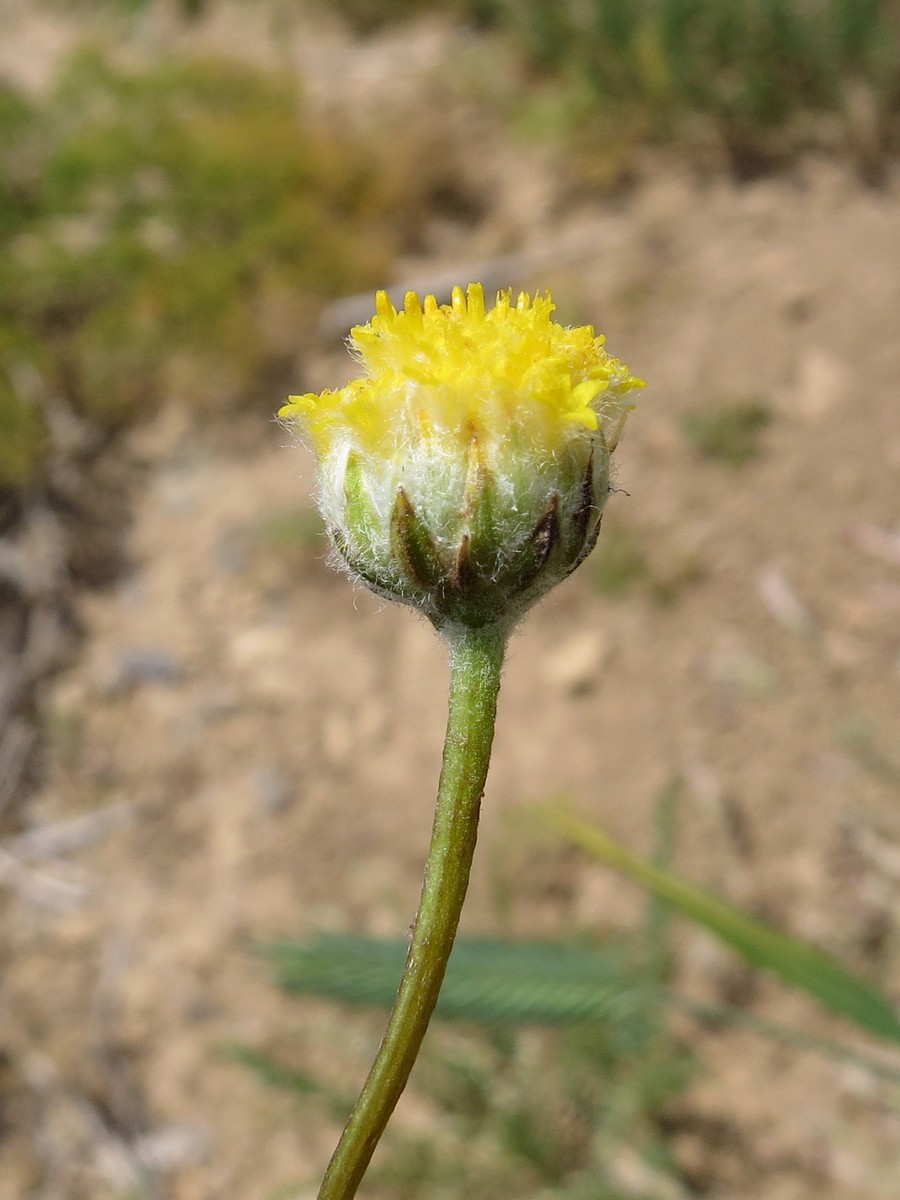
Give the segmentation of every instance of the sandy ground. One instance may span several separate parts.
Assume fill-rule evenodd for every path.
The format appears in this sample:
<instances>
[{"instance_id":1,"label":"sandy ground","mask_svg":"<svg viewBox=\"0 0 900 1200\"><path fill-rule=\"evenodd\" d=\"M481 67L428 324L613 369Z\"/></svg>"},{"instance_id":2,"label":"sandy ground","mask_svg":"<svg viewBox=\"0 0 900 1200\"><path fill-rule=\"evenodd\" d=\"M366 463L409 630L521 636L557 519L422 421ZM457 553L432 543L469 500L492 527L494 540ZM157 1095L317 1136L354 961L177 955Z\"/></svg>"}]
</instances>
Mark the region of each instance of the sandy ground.
<instances>
[{"instance_id":1,"label":"sandy ground","mask_svg":"<svg viewBox=\"0 0 900 1200\"><path fill-rule=\"evenodd\" d=\"M900 833L896 782L852 751L846 731L867 730L879 752L897 763L900 689L900 341L900 178L865 191L846 169L819 160L740 189L667 166L618 199L564 201L545 178L546 161L515 146L497 150L517 180L479 230L434 230L436 253L408 267L441 270L516 237L522 250L580 246L580 262L510 282L555 287L562 321L596 321L618 353L651 382L623 442L608 525L632 532L656 578L675 582L667 604L640 583L619 598L599 592L590 562L530 616L510 648L480 847L464 929L535 934L627 924L643 901L618 879L522 825L522 806L561 793L637 851L650 850L655 799L673 775L684 776L677 867L899 989ZM128 453L142 465L124 578L113 590L83 597L84 642L76 662L46 690L49 778L27 810L33 828L103 814L29 857L3 898L0 1197L82 1200L129 1196L143 1179L149 1195L181 1200L311 1196L338 1129L328 1113L298 1109L221 1053L234 1040L289 1050L292 1061L359 1079L381 1021L281 997L249 949L257 939L326 928L399 934L414 912L443 734L446 676L443 648L423 621L375 600L329 570L321 541L279 537L286 514L311 511L312 463L271 423L271 409L248 414L235 429L197 430L172 407L134 438ZM686 1104L733 1127L741 1152L684 1144L683 1155L703 1158L713 1200L876 1200L900 1193L896 1094L851 1069L742 1034L692 1035L708 1068ZM757 398L774 411L759 458L738 469L701 458L682 432L683 415L701 406ZM734 993L732 961L699 933L682 930L678 971L682 988L711 999ZM751 989L753 1011L847 1038L840 1025L766 980ZM298 365L298 386L341 382L352 366L338 350ZM414 1098L400 1106L398 1121L422 1121Z\"/></svg>"}]
</instances>

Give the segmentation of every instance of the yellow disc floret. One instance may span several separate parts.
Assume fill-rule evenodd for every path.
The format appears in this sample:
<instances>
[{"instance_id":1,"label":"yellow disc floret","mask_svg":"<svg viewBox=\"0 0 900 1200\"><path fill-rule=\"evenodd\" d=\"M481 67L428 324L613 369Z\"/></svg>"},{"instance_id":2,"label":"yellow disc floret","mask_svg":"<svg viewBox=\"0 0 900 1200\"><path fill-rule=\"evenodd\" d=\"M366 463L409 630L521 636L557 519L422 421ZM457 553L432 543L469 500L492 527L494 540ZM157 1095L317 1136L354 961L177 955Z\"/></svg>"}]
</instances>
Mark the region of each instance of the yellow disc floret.
<instances>
[{"instance_id":1,"label":"yellow disc floret","mask_svg":"<svg viewBox=\"0 0 900 1200\"><path fill-rule=\"evenodd\" d=\"M403 309L397 312L385 291L377 293L375 318L351 331L351 343L367 373L340 390L292 397L278 415L298 423L318 453L326 452L333 438L349 435L363 453L390 454L409 447L410 440L478 437L488 443L514 434L527 437L538 451L551 452L577 429L592 431L601 428L611 449L630 405L627 394L644 383L604 349L605 339L588 326L565 328L551 319L555 306L549 294L520 294L514 304L511 292L500 292L494 307L486 310L482 286L474 283L466 291L455 287L450 305L439 305L432 295L421 304L416 293L407 293Z\"/></svg>"}]
</instances>

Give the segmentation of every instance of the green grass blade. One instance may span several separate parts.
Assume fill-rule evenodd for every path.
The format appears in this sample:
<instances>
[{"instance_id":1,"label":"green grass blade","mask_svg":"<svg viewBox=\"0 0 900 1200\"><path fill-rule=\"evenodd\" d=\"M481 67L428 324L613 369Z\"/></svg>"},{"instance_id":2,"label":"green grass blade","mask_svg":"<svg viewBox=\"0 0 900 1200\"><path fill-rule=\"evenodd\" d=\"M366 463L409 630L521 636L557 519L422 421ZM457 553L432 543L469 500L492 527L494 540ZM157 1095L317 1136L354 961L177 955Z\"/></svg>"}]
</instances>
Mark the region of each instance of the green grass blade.
<instances>
[{"instance_id":1,"label":"green grass blade","mask_svg":"<svg viewBox=\"0 0 900 1200\"><path fill-rule=\"evenodd\" d=\"M900 1020L890 1000L868 982L842 967L839 963L810 944L767 925L669 871L630 853L601 829L557 808L544 811L546 822L573 843L631 878L720 938L753 965L775 972L783 981L802 990L838 1014L886 1040L900 1044Z\"/></svg>"}]
</instances>

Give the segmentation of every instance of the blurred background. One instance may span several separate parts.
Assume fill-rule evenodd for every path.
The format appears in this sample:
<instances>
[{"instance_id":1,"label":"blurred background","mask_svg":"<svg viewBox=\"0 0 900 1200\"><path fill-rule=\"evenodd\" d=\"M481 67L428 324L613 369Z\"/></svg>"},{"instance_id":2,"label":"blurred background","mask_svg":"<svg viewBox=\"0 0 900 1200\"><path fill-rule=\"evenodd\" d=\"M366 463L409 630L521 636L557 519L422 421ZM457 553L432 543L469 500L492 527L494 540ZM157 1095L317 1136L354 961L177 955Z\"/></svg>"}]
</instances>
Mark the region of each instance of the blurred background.
<instances>
[{"instance_id":1,"label":"blurred background","mask_svg":"<svg viewBox=\"0 0 900 1200\"><path fill-rule=\"evenodd\" d=\"M355 372L341 339L369 315L375 286L552 288L563 323L595 323L648 386L626 432L598 551L530 617L512 644L464 936L493 938L490 966L523 941L533 953L522 989L559 980L555 1019L513 1017L485 1000L438 1024L366 1185L373 1199L439 1200L876 1200L900 1194L898 1087L850 1053L891 1064L890 1051L727 951L697 927L665 920L644 894L528 816L534 805L563 800L629 847L822 948L896 997L900 988L900 400L900 8L887 0L321 0L1 1L0 25L0 1196L5 1200L302 1200L310 1198L381 1033L383 1013L336 1002L346 985L297 983L292 956L258 952L275 938L312 939L332 965L346 961L348 935L404 938L415 909L443 737L446 679L443 647L420 619L380 603L331 571L313 500L312 462L272 420L286 393L339 385ZM558 947L590 947L621 1003L599 1020L565 1020L567 964ZM760 1022L843 1043L829 1058ZM695 1006L644 1002L661 981Z\"/></svg>"}]
</instances>

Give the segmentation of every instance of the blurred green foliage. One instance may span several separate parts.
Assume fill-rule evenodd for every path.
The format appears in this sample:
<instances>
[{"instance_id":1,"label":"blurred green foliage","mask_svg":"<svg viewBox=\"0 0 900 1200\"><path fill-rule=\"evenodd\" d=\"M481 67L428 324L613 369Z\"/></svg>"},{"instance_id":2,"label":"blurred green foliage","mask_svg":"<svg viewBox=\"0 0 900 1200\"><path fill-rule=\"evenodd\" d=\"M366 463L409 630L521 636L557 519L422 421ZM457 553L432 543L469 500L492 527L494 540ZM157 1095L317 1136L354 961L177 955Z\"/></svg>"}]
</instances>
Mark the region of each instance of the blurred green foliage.
<instances>
[{"instance_id":1,"label":"blurred green foliage","mask_svg":"<svg viewBox=\"0 0 900 1200\"><path fill-rule=\"evenodd\" d=\"M900 1045L900 1021L893 1000L866 978L846 968L816 946L768 924L672 872L659 862L651 862L634 854L599 827L576 816L560 804L543 810L548 825L574 844L648 890L655 900L671 907L713 934L752 966L772 972L786 984L805 994L888 1045Z\"/></svg>"},{"instance_id":2,"label":"blurred green foliage","mask_svg":"<svg viewBox=\"0 0 900 1200\"><path fill-rule=\"evenodd\" d=\"M718 404L686 414L682 424L684 435L698 453L707 458L717 460L736 467L759 455L762 449L762 435L772 419L771 409L761 401L750 400L745 402Z\"/></svg>"},{"instance_id":3,"label":"blurred green foliage","mask_svg":"<svg viewBox=\"0 0 900 1200\"><path fill-rule=\"evenodd\" d=\"M163 395L175 395L208 410L265 394L273 406L321 298L383 281L394 245L392 229L405 187L376 155L344 134L309 124L293 84L249 68L219 61L162 61L139 70L120 69L99 51L85 49L68 61L48 99L38 102L0 88L0 362L0 488L23 488L38 481L47 450L46 409L59 399L103 436L151 409Z\"/></svg>"},{"instance_id":4,"label":"blurred green foliage","mask_svg":"<svg viewBox=\"0 0 900 1200\"><path fill-rule=\"evenodd\" d=\"M288 555L304 555L313 550L320 550L325 544L325 532L321 517L312 502L305 505L279 509L269 512L260 522L257 531L259 540L267 550Z\"/></svg>"},{"instance_id":5,"label":"blurred green foliage","mask_svg":"<svg viewBox=\"0 0 900 1200\"><path fill-rule=\"evenodd\" d=\"M573 937L563 941L463 938L456 941L436 1012L437 1018L416 1069L415 1088L433 1112L426 1134L392 1124L369 1177L374 1194L404 1200L427 1194L435 1200L491 1200L500 1195L545 1200L654 1200L688 1194L671 1150L670 1121L698 1068L697 1060L670 1031L665 986L673 957L667 911L652 897L644 920L623 933L602 938ZM407 950L407 940L322 932L308 940L273 942L264 948L282 988L298 996L315 995L356 1006L391 1007ZM234 1057L252 1068L264 1084L288 1090L306 1103L313 1091L342 1122L351 1104L322 1079L312 1089L305 1073L294 1085L290 1068L258 1047L239 1047ZM658 797L656 826L656 862L667 864L673 847L678 781L672 781Z\"/></svg>"},{"instance_id":6,"label":"blurred green foliage","mask_svg":"<svg viewBox=\"0 0 900 1200\"><path fill-rule=\"evenodd\" d=\"M872 776L891 786L900 786L900 758L895 749L891 750L885 748L883 742L888 740L879 735L879 731L872 721L864 717L857 715L844 721L839 731L839 741L853 756L860 765Z\"/></svg>"},{"instance_id":7,"label":"blurred green foliage","mask_svg":"<svg viewBox=\"0 0 900 1200\"><path fill-rule=\"evenodd\" d=\"M587 576L598 591L613 598L622 598L642 592L661 605L675 603L685 589L703 579L705 572L704 564L696 552L686 547L669 533L665 535L623 521L613 516L604 518L604 526L597 548L587 562Z\"/></svg>"},{"instance_id":8,"label":"blurred green foliage","mask_svg":"<svg viewBox=\"0 0 900 1200\"><path fill-rule=\"evenodd\" d=\"M590 572L593 584L600 591L612 596L623 595L646 583L650 575L650 568L646 553L637 534L630 526L607 521L603 530L601 542L590 560Z\"/></svg>"},{"instance_id":9,"label":"blurred green foliage","mask_svg":"<svg viewBox=\"0 0 900 1200\"><path fill-rule=\"evenodd\" d=\"M441 1113L440 1128L430 1136L415 1135L396 1127L389 1133L384 1154L373 1168L371 1184L393 1200L415 1200L426 1192L436 1200L492 1200L501 1195L539 1200L638 1200L687 1194L666 1141L665 1118L694 1075L696 1061L660 1028L648 1024L637 1037L619 1040L615 1023L578 1026L556 1035L496 1030L491 1034L441 1030L423 1056L417 1088Z\"/></svg>"},{"instance_id":10,"label":"blurred green foliage","mask_svg":"<svg viewBox=\"0 0 900 1200\"><path fill-rule=\"evenodd\" d=\"M28 336L28 331L11 324L0 324L0 487L25 488L38 476L45 460L48 446L47 431L34 392L36 364L42 360L41 347L36 340Z\"/></svg>"},{"instance_id":11,"label":"blurred green foliage","mask_svg":"<svg viewBox=\"0 0 900 1200\"><path fill-rule=\"evenodd\" d=\"M592 96L598 105L633 105L652 112L656 133L667 133L679 115L693 110L711 114L726 125L753 128L779 125L802 109L840 111L846 104L848 83L865 80L881 111L896 113L900 105L900 19L894 6L881 0L654 0L467 0L465 6L476 21L510 30L536 65L562 74Z\"/></svg>"},{"instance_id":12,"label":"blurred green foliage","mask_svg":"<svg viewBox=\"0 0 900 1200\"><path fill-rule=\"evenodd\" d=\"M808 943L768 925L672 872L668 866L673 849L681 781L674 778L660 791L656 812L656 850L652 859L643 859L558 804L541 811L548 827L648 890L646 920L613 936L544 941L463 937L454 945L433 1029L416 1070L415 1090L431 1104L428 1133L413 1133L394 1123L370 1177L374 1192L399 1200L412 1200L426 1192L436 1200L488 1200L503 1195L559 1200L639 1200L690 1195L691 1178L679 1167L672 1137L683 1117L691 1128L692 1115L683 1102L699 1063L672 1033L667 1011L673 1006L713 1028L742 1027L781 1044L824 1055L897 1085L900 1074L889 1060L722 1003L698 1002L670 990L674 950L670 925L673 912L686 916L757 968L763 968L891 1048L900 1039L900 1026L891 1000L867 980ZM275 942L265 948L281 987L295 995L324 997L352 1006L390 1007L408 947L407 940L324 932L304 940ZM350 1104L328 1083L297 1071L257 1047L239 1047L233 1056L251 1068L266 1085L286 1089L302 1100L317 1096L340 1121Z\"/></svg>"},{"instance_id":13,"label":"blurred green foliage","mask_svg":"<svg viewBox=\"0 0 900 1200\"><path fill-rule=\"evenodd\" d=\"M606 1020L616 1036L630 1044L646 1035L646 1022L658 999L657 980L647 975L636 938L632 944L611 939L601 946L543 941L530 942L470 937L457 942L436 1010L437 1017L494 1026L529 1023L547 1026L565 1026L588 1021ZM352 1005L390 1008L408 948L404 940L376 939L362 935L321 933L308 941L280 941L266 947L281 988L300 995L320 995Z\"/></svg>"},{"instance_id":14,"label":"blurred green foliage","mask_svg":"<svg viewBox=\"0 0 900 1200\"><path fill-rule=\"evenodd\" d=\"M643 1200L644 1195L680 1195L677 1170L667 1147L666 1119L696 1072L696 1062L667 1029L659 980L669 954L663 928L655 945L656 928L601 942L522 942L499 939L460 939L454 950L436 1015L464 1026L440 1024L432 1033L416 1072L416 1090L439 1114L427 1137L393 1125L370 1178L373 1190L399 1200L412 1200L425 1192L436 1199L489 1200L502 1194L558 1200ZM282 986L293 993L321 995L351 1004L390 1006L405 956L406 942L322 933L308 942L281 942L268 949ZM297 1088L279 1062L256 1049L244 1048L240 1057L267 1085L287 1088L303 1100L311 1093L305 1076ZM330 1100L334 1092L320 1080L318 1093ZM619 1177L624 1158L630 1183ZM646 1193L635 1179L647 1179Z\"/></svg>"},{"instance_id":15,"label":"blurred green foliage","mask_svg":"<svg viewBox=\"0 0 900 1200\"><path fill-rule=\"evenodd\" d=\"M336 5L343 18L350 22L355 29L361 33L370 33L386 25L403 20L434 7L428 0L342 0Z\"/></svg>"},{"instance_id":16,"label":"blurred green foliage","mask_svg":"<svg viewBox=\"0 0 900 1200\"><path fill-rule=\"evenodd\" d=\"M877 168L871 159L900 148L900 8L895 0L444 0L440 6L481 26L507 32L537 72L562 85L536 99L537 123L594 128L592 153L583 146L586 181L619 182L627 170L621 159L627 147L648 139L668 139L685 129L693 137L691 117L702 113L719 133L737 173L751 174L779 160L794 147L768 137L808 113L837 114L845 140L874 178ZM354 0L350 13L362 8L365 29L406 15L417 6L409 0ZM530 126L535 123L535 94L529 89ZM811 135L805 125L799 142ZM347 6L331 2L342 14Z\"/></svg>"}]
</instances>

